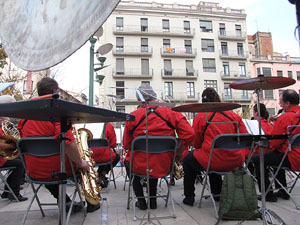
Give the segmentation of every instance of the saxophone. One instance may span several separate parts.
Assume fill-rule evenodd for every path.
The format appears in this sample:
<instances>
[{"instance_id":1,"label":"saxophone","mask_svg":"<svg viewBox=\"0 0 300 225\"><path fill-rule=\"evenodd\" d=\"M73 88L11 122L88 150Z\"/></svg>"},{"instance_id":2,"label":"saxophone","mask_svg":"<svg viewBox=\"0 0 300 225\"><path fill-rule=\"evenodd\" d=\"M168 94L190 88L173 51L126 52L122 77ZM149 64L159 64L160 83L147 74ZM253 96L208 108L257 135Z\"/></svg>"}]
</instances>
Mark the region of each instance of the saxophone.
<instances>
[{"instance_id":1,"label":"saxophone","mask_svg":"<svg viewBox=\"0 0 300 225\"><path fill-rule=\"evenodd\" d=\"M17 141L20 137L19 131L18 130L15 126L14 124L7 120L3 120L2 123L2 129L4 133L4 135L0 140L0 142L8 144L14 144L16 147L17 142ZM17 147L13 148L14 149L1 149L0 152L0 157L1 157L7 160L12 160L18 157L19 154L18 151Z\"/></svg>"},{"instance_id":2,"label":"saxophone","mask_svg":"<svg viewBox=\"0 0 300 225\"><path fill-rule=\"evenodd\" d=\"M176 180L177 180L181 179L184 175L183 167L180 162L176 161L174 164L174 168L173 175Z\"/></svg>"},{"instance_id":3,"label":"saxophone","mask_svg":"<svg viewBox=\"0 0 300 225\"><path fill-rule=\"evenodd\" d=\"M83 128L78 129L78 132L75 127L72 130L75 137L76 143L80 154L83 160L88 161L90 166L88 171L81 171L81 176L82 180L81 184L82 188L82 193L85 197L88 202L94 205L98 204L101 199L100 193L101 189L100 185L97 182L98 177L98 173L93 168L95 163L93 159L91 158L92 152L89 148L88 145L88 141L92 139L94 137L93 136L90 130Z\"/></svg>"}]
</instances>

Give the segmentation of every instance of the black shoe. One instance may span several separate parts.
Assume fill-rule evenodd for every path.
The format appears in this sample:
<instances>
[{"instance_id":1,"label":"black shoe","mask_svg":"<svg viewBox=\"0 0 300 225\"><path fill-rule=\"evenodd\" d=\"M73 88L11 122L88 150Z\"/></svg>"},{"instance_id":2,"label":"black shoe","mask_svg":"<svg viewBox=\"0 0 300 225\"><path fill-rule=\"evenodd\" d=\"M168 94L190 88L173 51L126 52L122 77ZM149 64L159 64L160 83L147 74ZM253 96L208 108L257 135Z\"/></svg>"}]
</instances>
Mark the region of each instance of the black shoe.
<instances>
[{"instance_id":1,"label":"black shoe","mask_svg":"<svg viewBox=\"0 0 300 225\"><path fill-rule=\"evenodd\" d=\"M74 202L72 209L72 213L76 213L82 210L82 204L79 202ZM71 202L72 201L66 203L66 212L68 212L71 206Z\"/></svg>"},{"instance_id":2,"label":"black shoe","mask_svg":"<svg viewBox=\"0 0 300 225\"><path fill-rule=\"evenodd\" d=\"M139 208L141 210L146 210L147 208L146 202L142 201L137 201L135 204L135 206Z\"/></svg>"},{"instance_id":3,"label":"black shoe","mask_svg":"<svg viewBox=\"0 0 300 225\"><path fill-rule=\"evenodd\" d=\"M175 186L175 180L176 179L172 178L169 183L171 186Z\"/></svg>"},{"instance_id":4,"label":"black shoe","mask_svg":"<svg viewBox=\"0 0 300 225\"><path fill-rule=\"evenodd\" d=\"M267 202L277 202L277 198L275 194L273 193L269 193L265 196L267 197L265 198ZM263 196L259 195L257 197L259 201L261 201L262 197Z\"/></svg>"},{"instance_id":5,"label":"black shoe","mask_svg":"<svg viewBox=\"0 0 300 225\"><path fill-rule=\"evenodd\" d=\"M95 211L99 209L100 207L100 203L99 203L95 205L88 203L87 206L87 213L90 213Z\"/></svg>"},{"instance_id":6,"label":"black shoe","mask_svg":"<svg viewBox=\"0 0 300 225\"><path fill-rule=\"evenodd\" d=\"M220 200L220 194L213 194L213 197L216 202L219 202Z\"/></svg>"},{"instance_id":7,"label":"black shoe","mask_svg":"<svg viewBox=\"0 0 300 225\"><path fill-rule=\"evenodd\" d=\"M156 198L154 199L150 199L150 209L156 209L157 207L157 203Z\"/></svg>"},{"instance_id":8,"label":"black shoe","mask_svg":"<svg viewBox=\"0 0 300 225\"><path fill-rule=\"evenodd\" d=\"M108 179L104 174L103 176L100 172L99 177L99 178L98 182L102 188L106 188L108 185Z\"/></svg>"},{"instance_id":9,"label":"black shoe","mask_svg":"<svg viewBox=\"0 0 300 225\"><path fill-rule=\"evenodd\" d=\"M9 192L3 192L1 195L2 200L3 199L8 198Z\"/></svg>"},{"instance_id":10,"label":"black shoe","mask_svg":"<svg viewBox=\"0 0 300 225\"><path fill-rule=\"evenodd\" d=\"M18 201L22 202L20 201L25 201L29 199L26 197L24 197L20 194L15 194L18 200ZM15 200L16 200L14 196L10 193L9 193L7 197L8 199L12 201Z\"/></svg>"},{"instance_id":11,"label":"black shoe","mask_svg":"<svg viewBox=\"0 0 300 225\"><path fill-rule=\"evenodd\" d=\"M275 193L275 194L277 198L281 198L285 200L289 200L290 198L290 196L283 190L279 190L279 191Z\"/></svg>"},{"instance_id":12,"label":"black shoe","mask_svg":"<svg viewBox=\"0 0 300 225\"><path fill-rule=\"evenodd\" d=\"M183 199L183 203L190 206L193 206L194 202L194 197L186 197Z\"/></svg>"}]
</instances>

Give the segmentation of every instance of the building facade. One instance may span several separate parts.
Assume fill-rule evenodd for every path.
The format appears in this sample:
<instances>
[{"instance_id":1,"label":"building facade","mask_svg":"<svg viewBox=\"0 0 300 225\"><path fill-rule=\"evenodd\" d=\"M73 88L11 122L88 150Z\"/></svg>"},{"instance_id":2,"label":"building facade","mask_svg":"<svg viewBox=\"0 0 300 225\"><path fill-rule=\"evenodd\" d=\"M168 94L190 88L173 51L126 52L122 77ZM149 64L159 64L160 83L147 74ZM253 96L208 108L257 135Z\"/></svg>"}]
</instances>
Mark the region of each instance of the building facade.
<instances>
[{"instance_id":1,"label":"building facade","mask_svg":"<svg viewBox=\"0 0 300 225\"><path fill-rule=\"evenodd\" d=\"M135 89L143 83L149 83L155 90L160 100L178 105L201 102L201 93L207 87L214 87L220 95L223 101L239 103L245 106L251 104L252 95L247 91L229 89L229 83L239 80L250 78L250 71L247 36L246 17L244 10L240 10L228 8L223 8L217 3L201 2L197 5L166 4L153 2L149 3L136 2L132 1L121 1L117 7L103 25L104 34L100 39L100 45L109 42L114 45L113 51L105 55L106 61L110 66L100 71L105 78L101 87L99 105L106 108L113 103L118 111L131 112L137 108Z\"/></svg>"}]
</instances>

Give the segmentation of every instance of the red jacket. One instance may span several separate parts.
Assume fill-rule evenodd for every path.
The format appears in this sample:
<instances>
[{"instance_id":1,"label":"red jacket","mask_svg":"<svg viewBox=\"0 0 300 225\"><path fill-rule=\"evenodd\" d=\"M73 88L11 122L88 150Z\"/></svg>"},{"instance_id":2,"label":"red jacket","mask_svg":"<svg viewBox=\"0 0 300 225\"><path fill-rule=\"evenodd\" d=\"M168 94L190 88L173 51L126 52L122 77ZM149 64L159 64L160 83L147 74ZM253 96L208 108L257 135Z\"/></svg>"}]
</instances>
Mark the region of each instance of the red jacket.
<instances>
[{"instance_id":1,"label":"red jacket","mask_svg":"<svg viewBox=\"0 0 300 225\"><path fill-rule=\"evenodd\" d=\"M107 122L105 133L105 139L106 137L109 141L111 149L107 148L91 148L93 152L92 157L95 161L97 163L107 162L110 161L109 149L111 151L112 161L115 159L116 155L112 148L115 148L116 146L117 139L116 138L115 130L112 124L108 123Z\"/></svg>"},{"instance_id":2,"label":"red jacket","mask_svg":"<svg viewBox=\"0 0 300 225\"><path fill-rule=\"evenodd\" d=\"M208 164L211 148L213 140L216 136L220 134L224 134L237 133L236 129L236 125L232 123L212 123L208 125L203 138L203 132L206 126L206 113L198 113L194 119L193 123L193 127L195 132L194 145L195 149L194 152L194 156L201 165L202 167L206 169ZM237 167L242 166L245 158L245 149L241 150L232 151L228 151L220 149L215 149L212 156L211 165L211 169L219 171L230 171ZM248 133L246 128L243 122L241 117L235 113L231 111L222 112L227 116L222 115L221 113L217 112L211 121L229 121L231 120L225 116L229 117L233 120L238 122L239 130L240 133ZM213 113L209 112L211 113L207 113L207 118L209 119Z\"/></svg>"},{"instance_id":3,"label":"red jacket","mask_svg":"<svg viewBox=\"0 0 300 225\"><path fill-rule=\"evenodd\" d=\"M0 167L2 167L5 163L7 160L1 157L0 158ZM4 134L4 133L2 129L1 127L0 130L0 136L1 138Z\"/></svg>"},{"instance_id":4,"label":"red jacket","mask_svg":"<svg viewBox=\"0 0 300 225\"><path fill-rule=\"evenodd\" d=\"M60 156L58 155L47 157L38 157L26 155L25 159L27 167L27 173L32 177L38 179L48 180L52 180L51 172L56 173L60 171ZM53 122L39 121L27 120L26 123L23 119L18 123L18 128L20 132L21 137L40 136L55 136L56 139L60 134L60 123ZM66 141L66 144L69 144L74 141L74 137L72 133L71 129L66 132L66 137L71 139ZM66 170L69 175L71 175L71 168L69 164L69 160L66 153L65 163L66 161ZM43 150L43 146L41 146L41 151Z\"/></svg>"},{"instance_id":5,"label":"red jacket","mask_svg":"<svg viewBox=\"0 0 300 225\"><path fill-rule=\"evenodd\" d=\"M299 118L297 118L295 114L300 112L300 106L295 106L293 107L292 107L285 113L280 116L275 123L273 128L271 134L275 135L278 134L287 134L287 127L291 125L296 125L299 120ZM298 148L293 148L292 151L288 152L288 158L291 164L292 171L293 170L300 170L300 149ZM281 139L277 140L271 140L270 142L270 146L271 150L275 150L275 149L281 152L286 152L288 145L288 140L286 139ZM295 134L300 133L300 128L295 128L292 133L292 137ZM300 122L297 124L300 125Z\"/></svg>"},{"instance_id":6,"label":"red jacket","mask_svg":"<svg viewBox=\"0 0 300 225\"><path fill-rule=\"evenodd\" d=\"M156 110L157 114L158 113L176 129L174 129L168 126L166 122L154 113L149 114L147 118L148 128L148 136L172 136L176 137L176 133L177 134L182 143L187 147L193 143L194 132L191 126L187 121L183 114L176 112L169 108L160 106ZM131 143L133 139L139 136L145 136L146 124L145 120L133 131L134 128L145 115L145 105L138 109L131 113L131 114L135 116L135 121L129 121L125 123L125 127L123 139L123 146L125 150L129 150L126 156L126 160L130 162L130 153ZM149 154L149 162L150 176L156 177L160 177L167 174L169 172L172 160L174 155L169 153L162 153L160 154ZM145 175L146 173L146 158L145 153L136 152L134 155L133 172ZM150 105L149 108L154 108L157 106ZM162 162L156 167L157 161Z\"/></svg>"}]
</instances>

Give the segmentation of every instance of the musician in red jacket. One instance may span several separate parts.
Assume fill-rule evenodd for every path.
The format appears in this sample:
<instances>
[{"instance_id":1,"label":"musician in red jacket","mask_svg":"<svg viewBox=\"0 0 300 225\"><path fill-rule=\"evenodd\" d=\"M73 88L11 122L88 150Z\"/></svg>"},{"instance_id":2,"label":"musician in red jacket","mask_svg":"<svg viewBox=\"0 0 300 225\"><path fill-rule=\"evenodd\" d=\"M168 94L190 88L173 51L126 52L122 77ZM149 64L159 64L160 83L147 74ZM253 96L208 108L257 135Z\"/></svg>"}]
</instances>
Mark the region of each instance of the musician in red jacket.
<instances>
[{"instance_id":1,"label":"musician in red jacket","mask_svg":"<svg viewBox=\"0 0 300 225\"><path fill-rule=\"evenodd\" d=\"M26 155L25 159L27 167L27 172L31 177L45 180L46 181L51 181L53 172L56 173L60 171L60 156L58 155L46 157L38 157ZM19 123L18 128L20 132L21 137L40 136L53 136L56 138L58 138L60 134L60 123L56 122L41 121L27 120L22 119ZM70 128L66 133L66 160L65 158L66 166L66 172L70 175L72 175L68 157L70 157L72 161L78 169L88 170L89 166L88 162L82 159L80 155L71 130ZM37 85L37 89L39 96L56 93L58 93L59 89L58 84L55 80L48 77L45 77L39 81ZM58 200L59 187L58 185L44 185L54 197ZM87 202L87 212L92 212L100 208L100 204L96 205L93 205ZM75 203L73 207L73 212L80 211L82 207L80 203ZM69 209L71 201L70 197L66 194L66 208ZM43 149L41 145L41 150Z\"/></svg>"},{"instance_id":2,"label":"musician in red jacket","mask_svg":"<svg viewBox=\"0 0 300 225\"><path fill-rule=\"evenodd\" d=\"M194 134L192 127L181 113L174 111L167 107L159 106L159 107L155 105L156 95L151 86L146 84L139 87L138 90L143 97L145 101L149 103L148 110L144 104L136 110L130 113L135 116L135 121L126 122L123 139L123 146L125 150L128 150L126 157L125 165L129 166L131 152L130 150L133 139L139 136L145 136L146 126L146 117L145 119L146 109L148 114L147 119L147 130L149 136L175 136L175 130L181 142L180 150L179 148L176 152L177 158L179 161L183 150L192 145ZM149 166L150 170L149 175L153 177L160 177L161 175L165 175L169 172L172 160L174 155L171 153L162 153L160 154L149 154ZM140 197L136 203L136 206L142 210L146 210L147 207L143 192L142 186L140 182L140 177L134 175L133 182L133 188L136 196ZM134 162L132 170L134 173L146 175L146 158L145 153L136 152L133 157ZM150 179L150 196L156 196L157 186L157 179ZM156 198L150 198L150 208L153 209L157 208ZM142 101L140 97L137 92L137 100ZM157 166L157 161L162 162Z\"/></svg>"},{"instance_id":3,"label":"musician in red jacket","mask_svg":"<svg viewBox=\"0 0 300 225\"><path fill-rule=\"evenodd\" d=\"M182 202L193 207L195 195L195 188L194 186L196 177L198 172L206 170L208 163L213 139L220 134L224 134L237 133L237 127L236 123L231 123L235 120L238 124L239 133L247 133L247 130L240 116L231 111L225 111L223 112L207 113L207 117L209 121L214 122L220 121L229 123L206 123L206 113L201 112L196 115L193 122L193 126L195 134L194 141L194 146L195 150L189 153L184 159L183 165L184 171L184 193L185 197ZM216 149L213 154L210 167L212 170L221 171L231 171L237 167L241 167L245 158L245 150L227 151L220 149ZM211 190L214 196L215 200L219 199L219 195L221 191L222 181L221 176L216 174L209 174ZM220 98L216 91L212 88L206 88L202 94L202 102L221 102Z\"/></svg>"},{"instance_id":4,"label":"musician in red jacket","mask_svg":"<svg viewBox=\"0 0 300 225\"><path fill-rule=\"evenodd\" d=\"M298 116L300 113L299 98L299 94L294 90L288 89L290 90L284 90L280 96L279 103L281 107L285 113L278 117L277 121L275 123L271 133L273 135L277 135L288 134L288 126L296 125L300 125L300 119ZM270 140L270 151L265 153L264 154L264 158L265 186L267 190L270 182L268 175L268 166L278 166L280 163L288 147L288 139L279 139L277 140ZM282 166L285 167L290 168L293 170L300 170L300 148L292 148L292 150L286 154L288 155L284 160ZM266 201L276 202L278 197L285 199L289 199L289 195L283 190L279 190L277 193L273 193L273 191L269 191L266 196ZM259 156L256 156L252 159L256 169L256 175L258 180L259 188L261 184L260 179L260 167ZM282 185L286 188L286 180L285 173L280 172L277 176L277 178ZM291 137L296 134L300 133L300 127L294 127L289 130Z\"/></svg>"},{"instance_id":5,"label":"musician in red jacket","mask_svg":"<svg viewBox=\"0 0 300 225\"><path fill-rule=\"evenodd\" d=\"M115 152L114 149L116 146L117 140L115 131L114 126L110 123L101 123L102 126L99 128L105 133L104 137L109 140L110 148L90 148L93 152L92 156L93 160L97 163L109 162L110 160L110 155L111 153L112 161L112 166L115 167L120 160L120 155ZM99 182L102 188L103 188L107 187L108 183L108 178L106 177L106 173L107 175L111 169L110 165L101 165L103 166L98 166Z\"/></svg>"}]
</instances>

